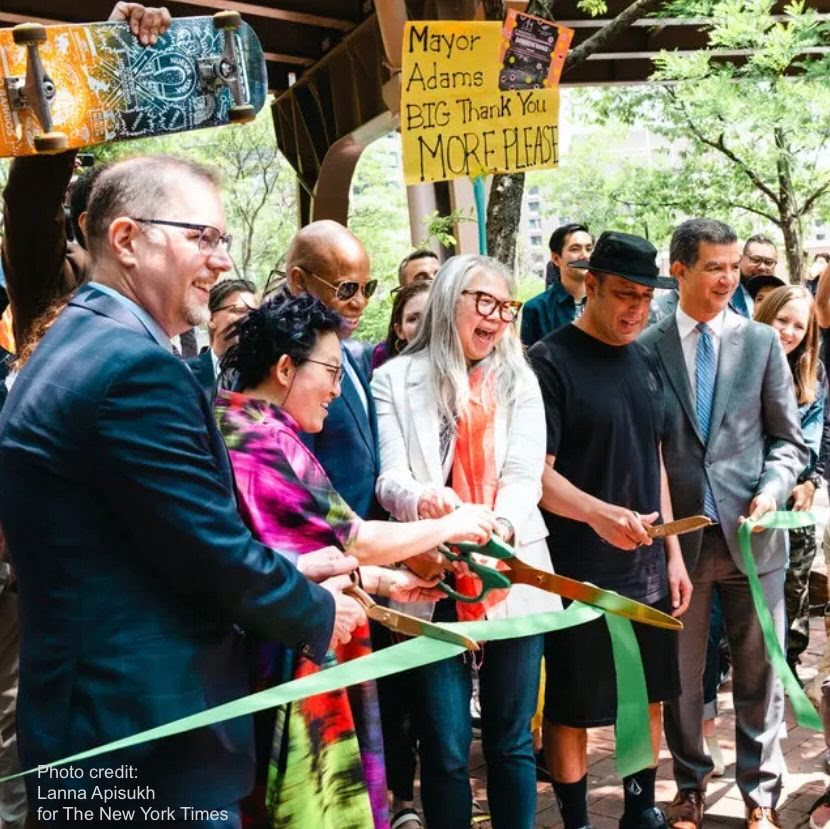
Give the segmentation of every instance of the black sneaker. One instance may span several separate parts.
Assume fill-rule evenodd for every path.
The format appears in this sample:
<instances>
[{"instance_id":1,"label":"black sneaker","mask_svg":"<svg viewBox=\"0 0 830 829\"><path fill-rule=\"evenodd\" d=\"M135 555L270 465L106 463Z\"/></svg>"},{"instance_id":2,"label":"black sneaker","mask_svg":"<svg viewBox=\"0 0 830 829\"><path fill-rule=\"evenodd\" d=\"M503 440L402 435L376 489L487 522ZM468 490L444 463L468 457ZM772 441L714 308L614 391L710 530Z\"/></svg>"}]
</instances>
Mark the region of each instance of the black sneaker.
<instances>
[{"instance_id":1,"label":"black sneaker","mask_svg":"<svg viewBox=\"0 0 830 829\"><path fill-rule=\"evenodd\" d=\"M635 818L629 818L624 814L620 820L619 825L619 829L668 829L668 826L665 815L658 807L651 807L643 812Z\"/></svg>"}]
</instances>

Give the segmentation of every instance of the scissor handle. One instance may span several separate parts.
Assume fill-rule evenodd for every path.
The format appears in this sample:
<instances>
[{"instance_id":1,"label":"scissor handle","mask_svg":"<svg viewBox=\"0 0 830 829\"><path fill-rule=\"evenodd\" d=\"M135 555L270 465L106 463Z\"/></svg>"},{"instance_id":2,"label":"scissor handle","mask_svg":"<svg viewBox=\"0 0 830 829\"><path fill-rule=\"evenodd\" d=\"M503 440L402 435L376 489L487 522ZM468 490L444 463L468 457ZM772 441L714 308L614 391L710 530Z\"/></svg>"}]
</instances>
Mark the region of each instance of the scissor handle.
<instances>
[{"instance_id":1,"label":"scissor handle","mask_svg":"<svg viewBox=\"0 0 830 829\"><path fill-rule=\"evenodd\" d=\"M461 542L455 543L451 546L463 553L468 554L474 553L484 555L501 560L506 560L516 556L514 548L502 539L493 534L485 545L478 545L472 542Z\"/></svg>"},{"instance_id":2,"label":"scissor handle","mask_svg":"<svg viewBox=\"0 0 830 829\"><path fill-rule=\"evenodd\" d=\"M460 561L466 564L472 572L478 576L482 584L482 589L476 597L460 593L442 581L435 585L450 597L458 601L469 603L481 602L490 590L509 588L512 584L509 578L492 568L476 561L472 557L472 552L482 552L485 548L472 544L467 545L455 544L452 546L458 549L457 553L444 546L439 548L442 554L448 559L454 561ZM462 550L462 546L472 548Z\"/></svg>"},{"instance_id":3,"label":"scissor handle","mask_svg":"<svg viewBox=\"0 0 830 829\"><path fill-rule=\"evenodd\" d=\"M348 587L344 588L343 592L358 601L366 611L370 610L376 603L369 594L364 591L361 585L358 572L355 570L349 574L351 583Z\"/></svg>"}]
</instances>

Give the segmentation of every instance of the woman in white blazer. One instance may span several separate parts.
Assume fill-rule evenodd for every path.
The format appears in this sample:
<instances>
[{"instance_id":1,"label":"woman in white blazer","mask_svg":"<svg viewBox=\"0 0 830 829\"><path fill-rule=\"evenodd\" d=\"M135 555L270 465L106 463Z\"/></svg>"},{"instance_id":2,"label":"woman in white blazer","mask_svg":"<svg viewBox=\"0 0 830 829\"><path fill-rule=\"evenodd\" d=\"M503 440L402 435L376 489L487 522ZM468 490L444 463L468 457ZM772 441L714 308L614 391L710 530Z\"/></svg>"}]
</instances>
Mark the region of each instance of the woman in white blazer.
<instances>
[{"instance_id":1,"label":"woman in white blazer","mask_svg":"<svg viewBox=\"0 0 830 829\"><path fill-rule=\"evenodd\" d=\"M498 261L476 255L449 258L436 276L418 333L404 353L376 370L371 386L377 409L381 460L376 496L396 520L407 521L442 515L468 500L493 508L501 536L517 547L518 556L534 566L551 572L546 528L538 508L545 457L546 431L543 403L536 378L526 361L513 323L519 311L513 275ZM494 829L530 829L534 823L536 795L535 767L529 725L536 703L543 643L541 635L484 644L479 672L483 752L488 765L488 800ZM456 829L470 825L472 800L469 777L471 662L461 656L419 669L412 678L418 687L422 803L428 829ZM483 605L471 606L446 599L435 606L435 619L516 617L561 608L558 598L526 586L516 586Z\"/></svg>"}]
</instances>

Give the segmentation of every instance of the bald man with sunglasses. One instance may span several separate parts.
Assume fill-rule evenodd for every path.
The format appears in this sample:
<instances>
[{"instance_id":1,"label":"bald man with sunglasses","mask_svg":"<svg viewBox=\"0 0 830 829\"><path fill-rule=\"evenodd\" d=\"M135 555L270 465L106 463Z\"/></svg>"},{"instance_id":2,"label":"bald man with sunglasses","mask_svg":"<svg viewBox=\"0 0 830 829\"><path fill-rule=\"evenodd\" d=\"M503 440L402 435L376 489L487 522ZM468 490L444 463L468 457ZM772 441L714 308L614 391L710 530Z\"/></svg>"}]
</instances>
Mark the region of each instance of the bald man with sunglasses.
<instances>
[{"instance_id":1,"label":"bald man with sunglasses","mask_svg":"<svg viewBox=\"0 0 830 829\"><path fill-rule=\"evenodd\" d=\"M375 485L380 469L376 413L365 370L344 342L353 335L377 285L377 280L370 278L368 256L363 245L352 232L335 221L323 220L311 223L300 230L293 239L286 257L286 290L295 296L307 293L320 299L327 307L341 315L345 323L341 331L341 358L344 371L340 396L330 406L323 430L317 434L304 436L305 442L320 462L337 490L362 519L374 519L386 517L375 497Z\"/></svg>"}]
</instances>

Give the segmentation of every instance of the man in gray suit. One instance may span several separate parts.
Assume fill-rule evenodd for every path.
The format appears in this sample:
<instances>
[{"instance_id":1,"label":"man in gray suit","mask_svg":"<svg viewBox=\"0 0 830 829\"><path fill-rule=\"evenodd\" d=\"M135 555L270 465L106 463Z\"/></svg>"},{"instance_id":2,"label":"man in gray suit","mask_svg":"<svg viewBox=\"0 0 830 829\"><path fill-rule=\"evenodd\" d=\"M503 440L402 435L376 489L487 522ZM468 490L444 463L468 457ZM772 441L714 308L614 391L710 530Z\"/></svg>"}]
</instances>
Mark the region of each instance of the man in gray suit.
<instances>
[{"instance_id":1,"label":"man in gray suit","mask_svg":"<svg viewBox=\"0 0 830 829\"><path fill-rule=\"evenodd\" d=\"M640 341L656 356L665 385L666 423L662 447L675 515L682 516L704 512L720 524L679 538L694 590L679 639L682 695L665 706L665 726L678 792L669 810L669 822L676 829L698 829L702 821L706 781L714 765L703 749L702 725L703 713L702 682L713 589L719 590L733 664L733 694L736 712L737 782L747 807L747 829L769 829L780 824L774 810L781 788L782 756L777 736L784 712L783 690L767 657L738 547L737 531L743 515L754 519L783 506L806 459L790 372L775 330L733 313L727 306L738 284L740 255L734 231L720 221L692 218L674 231L670 246L671 274L678 280L679 300L676 311L646 330ZM763 589L782 642L785 628L784 581L788 557L787 533L768 531L753 536L753 551Z\"/></svg>"}]
</instances>

